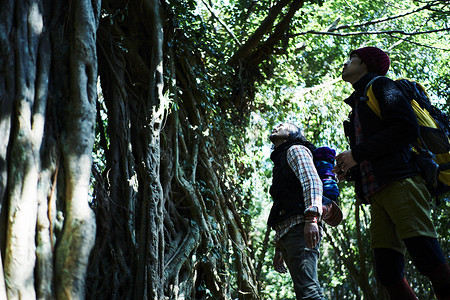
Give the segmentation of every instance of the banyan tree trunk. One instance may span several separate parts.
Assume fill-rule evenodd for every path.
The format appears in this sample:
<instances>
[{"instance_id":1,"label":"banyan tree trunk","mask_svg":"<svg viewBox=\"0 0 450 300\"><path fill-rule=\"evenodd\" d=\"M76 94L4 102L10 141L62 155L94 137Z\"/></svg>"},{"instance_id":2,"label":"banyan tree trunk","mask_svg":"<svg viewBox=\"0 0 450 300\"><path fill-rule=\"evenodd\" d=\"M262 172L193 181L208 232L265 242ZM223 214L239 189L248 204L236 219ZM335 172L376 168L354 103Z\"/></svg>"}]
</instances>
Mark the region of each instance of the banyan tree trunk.
<instances>
[{"instance_id":1,"label":"banyan tree trunk","mask_svg":"<svg viewBox=\"0 0 450 300\"><path fill-rule=\"evenodd\" d=\"M97 67L96 38L100 9L100 1L38 1L6 0L0 2L0 170L1 235L2 239L1 253L3 265L5 288L0 288L0 298L17 299L78 299L84 297L88 258L95 241L96 229L94 214L89 204L89 194L92 153L95 137L95 105L97 97Z\"/></svg>"},{"instance_id":2,"label":"banyan tree trunk","mask_svg":"<svg viewBox=\"0 0 450 300\"><path fill-rule=\"evenodd\" d=\"M253 266L252 255L236 204L240 200L228 171L236 169L228 153L231 122L220 123L222 108L230 119L239 119L238 112L220 106L244 108L254 93L253 84L258 76L258 64L265 59L266 50L286 28L287 20L274 32L274 37L261 49L255 49L255 42L266 34L258 30L249 46L251 51L242 51L229 62L232 67L246 66L247 70L237 70L242 83L229 99L214 99L207 89L214 89L213 82L207 82L201 53L176 25L176 17L166 2L153 0L121 1L96 1L77 0L63 1L45 0L41 1L5 0L0 2L0 162L1 247L0 298L19 299L258 299L258 282ZM272 24L290 1L281 1L269 13L266 24ZM284 20L289 19L303 2L294 1ZM216 82L234 81L225 76Z\"/></svg>"},{"instance_id":3,"label":"banyan tree trunk","mask_svg":"<svg viewBox=\"0 0 450 300\"><path fill-rule=\"evenodd\" d=\"M226 141L219 129L212 126L212 115L208 108L208 96L199 84L195 69L201 67L201 60L188 46L189 42L171 26L175 21L167 8L158 1L135 1L119 7L116 1L105 1L103 5L105 17L101 20L98 33L99 72L103 97L97 102L98 151L104 154L94 168L95 182L94 202L98 227L96 244L90 262L87 297L93 299L228 299L237 297L241 299L258 299L257 282L245 233L237 213L230 179L225 176L226 162Z\"/></svg>"}]
</instances>

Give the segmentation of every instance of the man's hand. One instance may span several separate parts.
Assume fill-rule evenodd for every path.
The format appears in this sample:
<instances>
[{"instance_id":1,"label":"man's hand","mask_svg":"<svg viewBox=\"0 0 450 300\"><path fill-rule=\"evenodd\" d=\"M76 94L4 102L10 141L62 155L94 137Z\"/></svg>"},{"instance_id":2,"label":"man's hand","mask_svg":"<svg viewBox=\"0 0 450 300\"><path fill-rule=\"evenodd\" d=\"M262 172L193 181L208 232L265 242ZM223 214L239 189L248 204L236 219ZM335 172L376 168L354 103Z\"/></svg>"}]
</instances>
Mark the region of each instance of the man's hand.
<instances>
[{"instance_id":1,"label":"man's hand","mask_svg":"<svg viewBox=\"0 0 450 300\"><path fill-rule=\"evenodd\" d=\"M273 260L273 265L275 270L280 273L287 273L287 269L285 265L284 260L282 256L282 254L280 250L275 250L275 254Z\"/></svg>"},{"instance_id":2,"label":"man's hand","mask_svg":"<svg viewBox=\"0 0 450 300\"><path fill-rule=\"evenodd\" d=\"M335 165L332 170L333 173L336 174L339 183L340 182L345 181L347 176L347 173L345 173L341 170L339 165Z\"/></svg>"},{"instance_id":3,"label":"man's hand","mask_svg":"<svg viewBox=\"0 0 450 300\"><path fill-rule=\"evenodd\" d=\"M318 226L318 224L314 222L306 222L304 228L304 233L306 245L309 248L314 248L318 243L320 238L320 234Z\"/></svg>"},{"instance_id":4,"label":"man's hand","mask_svg":"<svg viewBox=\"0 0 450 300\"><path fill-rule=\"evenodd\" d=\"M337 155L336 158L336 162L337 164L333 170L339 170L345 174L346 173L353 167L357 165L357 163L354 159L352 155L351 150L348 150ZM339 171L335 173L339 174Z\"/></svg>"}]
</instances>

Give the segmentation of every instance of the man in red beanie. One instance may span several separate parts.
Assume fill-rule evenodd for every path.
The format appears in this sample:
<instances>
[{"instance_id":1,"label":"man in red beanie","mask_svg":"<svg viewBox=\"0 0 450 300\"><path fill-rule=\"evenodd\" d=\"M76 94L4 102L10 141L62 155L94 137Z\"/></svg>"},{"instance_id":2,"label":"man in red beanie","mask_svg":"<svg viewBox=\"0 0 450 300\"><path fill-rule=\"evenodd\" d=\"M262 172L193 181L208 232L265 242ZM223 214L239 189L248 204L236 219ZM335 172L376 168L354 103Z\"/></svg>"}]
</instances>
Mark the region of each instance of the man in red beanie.
<instances>
[{"instance_id":1,"label":"man in red beanie","mask_svg":"<svg viewBox=\"0 0 450 300\"><path fill-rule=\"evenodd\" d=\"M385 77L390 65L390 59L384 51L375 47L364 47L351 52L349 60L345 63L342 73L343 80L352 84L355 91L345 101L352 109L348 121L344 122L344 128L350 142L351 149L336 156L337 165L334 170L340 180L354 180L357 197L364 203L371 205L371 247L374 251L375 267L378 280L385 286L392 300L402 300L417 299L404 276L404 254L407 249L419 271L430 279L438 300L450 300L450 270L437 239L437 235L430 217L430 195L421 176L413 156L411 145L419 137L419 125L409 102L392 80ZM370 84L379 104L381 118L376 115L368 105L365 93L366 87Z\"/></svg>"}]
</instances>

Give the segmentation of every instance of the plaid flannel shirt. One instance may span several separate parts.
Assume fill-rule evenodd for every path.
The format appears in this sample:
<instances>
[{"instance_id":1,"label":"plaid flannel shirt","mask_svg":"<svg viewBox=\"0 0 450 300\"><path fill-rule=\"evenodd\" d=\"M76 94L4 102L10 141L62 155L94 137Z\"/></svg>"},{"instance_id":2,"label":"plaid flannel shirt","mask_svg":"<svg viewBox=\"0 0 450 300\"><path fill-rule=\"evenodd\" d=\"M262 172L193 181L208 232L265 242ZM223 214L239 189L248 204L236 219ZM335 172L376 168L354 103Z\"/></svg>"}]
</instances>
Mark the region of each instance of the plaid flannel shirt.
<instances>
[{"instance_id":1,"label":"plaid flannel shirt","mask_svg":"<svg viewBox=\"0 0 450 300\"><path fill-rule=\"evenodd\" d=\"M314 164L312 154L310 150L304 146L300 145L294 145L287 150L287 160L288 164L299 180L303 189L303 194L305 206L305 214L310 214L314 215L319 219L322 213L322 198L323 186ZM294 226L305 221L305 215L296 215L275 226L275 236L274 241L276 242Z\"/></svg>"},{"instance_id":2,"label":"plaid flannel shirt","mask_svg":"<svg viewBox=\"0 0 450 300\"><path fill-rule=\"evenodd\" d=\"M377 182L375 176L373 172L372 165L369 161L364 161L359 164L362 180L362 187L365 195L368 201L370 196L374 194L382 188ZM356 144L363 143L364 139L358 112L356 109L355 113L355 117L354 121L355 131Z\"/></svg>"}]
</instances>

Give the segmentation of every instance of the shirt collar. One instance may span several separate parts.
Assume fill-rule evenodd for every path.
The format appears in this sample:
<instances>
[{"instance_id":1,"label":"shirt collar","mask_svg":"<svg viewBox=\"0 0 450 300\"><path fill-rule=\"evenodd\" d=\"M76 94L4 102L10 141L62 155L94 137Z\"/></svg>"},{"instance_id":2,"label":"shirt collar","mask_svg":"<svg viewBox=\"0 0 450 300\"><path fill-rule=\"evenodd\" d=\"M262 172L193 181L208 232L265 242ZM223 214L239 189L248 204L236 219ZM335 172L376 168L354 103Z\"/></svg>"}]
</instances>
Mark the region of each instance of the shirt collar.
<instances>
[{"instance_id":1,"label":"shirt collar","mask_svg":"<svg viewBox=\"0 0 450 300\"><path fill-rule=\"evenodd\" d=\"M345 98L344 102L349 105L353 108L355 104L355 99L359 99L362 96L367 85L373 78L377 76L376 74L372 73L368 73L364 75L363 75L359 80L352 85L355 91L346 99Z\"/></svg>"}]
</instances>

